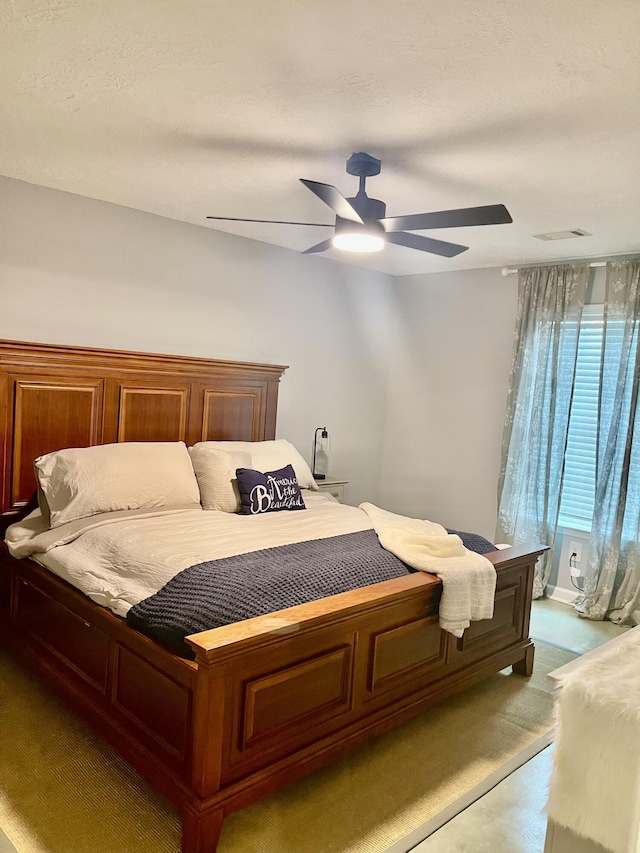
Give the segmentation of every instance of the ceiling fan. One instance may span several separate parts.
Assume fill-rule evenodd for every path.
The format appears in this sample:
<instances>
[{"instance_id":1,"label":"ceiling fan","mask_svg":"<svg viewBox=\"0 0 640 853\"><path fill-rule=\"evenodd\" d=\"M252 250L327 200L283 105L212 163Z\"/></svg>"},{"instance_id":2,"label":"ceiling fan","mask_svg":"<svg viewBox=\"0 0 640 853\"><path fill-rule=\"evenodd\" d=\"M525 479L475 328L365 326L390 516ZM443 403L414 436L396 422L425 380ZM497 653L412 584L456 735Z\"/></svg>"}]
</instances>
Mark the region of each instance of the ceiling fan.
<instances>
[{"instance_id":1,"label":"ceiling fan","mask_svg":"<svg viewBox=\"0 0 640 853\"><path fill-rule=\"evenodd\" d=\"M346 164L346 173L359 177L359 190L355 197L345 198L335 186L306 179L299 179L336 214L335 226L324 223L293 222L277 220L260 220L207 215L207 219L243 222L331 227L335 228L334 236L305 250L304 254L323 252L333 247L352 252L373 252L381 250L387 242L446 257L453 257L467 250L467 246L442 241L407 232L419 230L512 223L512 218L504 205L492 205L392 217L386 217L386 204L380 200L368 197L365 188L366 178L380 174L382 161L362 151L351 155Z\"/></svg>"}]
</instances>

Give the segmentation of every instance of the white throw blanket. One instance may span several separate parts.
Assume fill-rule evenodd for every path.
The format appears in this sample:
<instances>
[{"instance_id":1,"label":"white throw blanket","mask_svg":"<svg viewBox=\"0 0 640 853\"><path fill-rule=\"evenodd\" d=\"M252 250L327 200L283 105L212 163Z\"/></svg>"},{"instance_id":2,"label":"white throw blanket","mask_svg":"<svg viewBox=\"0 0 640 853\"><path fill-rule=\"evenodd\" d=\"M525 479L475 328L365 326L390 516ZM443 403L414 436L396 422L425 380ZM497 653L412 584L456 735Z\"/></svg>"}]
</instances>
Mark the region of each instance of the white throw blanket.
<instances>
[{"instance_id":1,"label":"white throw blanket","mask_svg":"<svg viewBox=\"0 0 640 853\"><path fill-rule=\"evenodd\" d=\"M386 511L370 503L362 503L359 508L367 514L383 548L391 552L411 568L434 574L442 581L443 588L439 612L441 628L460 638L471 621L490 619L493 615L496 574L494 566L484 556L465 549L459 536L447 533L446 529L440 525L429 521L409 518Z\"/></svg>"}]
</instances>

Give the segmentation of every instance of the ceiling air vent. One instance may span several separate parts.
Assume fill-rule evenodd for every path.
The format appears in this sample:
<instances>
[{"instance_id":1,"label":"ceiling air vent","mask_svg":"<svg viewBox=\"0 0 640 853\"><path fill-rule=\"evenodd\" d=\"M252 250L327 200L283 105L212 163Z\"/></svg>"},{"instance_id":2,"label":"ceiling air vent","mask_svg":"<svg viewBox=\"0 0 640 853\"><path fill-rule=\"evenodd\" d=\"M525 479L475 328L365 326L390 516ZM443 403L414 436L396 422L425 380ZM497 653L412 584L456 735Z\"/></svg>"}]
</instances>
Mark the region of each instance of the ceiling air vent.
<instances>
[{"instance_id":1,"label":"ceiling air vent","mask_svg":"<svg viewBox=\"0 0 640 853\"><path fill-rule=\"evenodd\" d=\"M572 230L568 230L532 235L537 239L545 241L569 239L579 237L592 236L592 234L581 229L574 229Z\"/></svg>"}]
</instances>

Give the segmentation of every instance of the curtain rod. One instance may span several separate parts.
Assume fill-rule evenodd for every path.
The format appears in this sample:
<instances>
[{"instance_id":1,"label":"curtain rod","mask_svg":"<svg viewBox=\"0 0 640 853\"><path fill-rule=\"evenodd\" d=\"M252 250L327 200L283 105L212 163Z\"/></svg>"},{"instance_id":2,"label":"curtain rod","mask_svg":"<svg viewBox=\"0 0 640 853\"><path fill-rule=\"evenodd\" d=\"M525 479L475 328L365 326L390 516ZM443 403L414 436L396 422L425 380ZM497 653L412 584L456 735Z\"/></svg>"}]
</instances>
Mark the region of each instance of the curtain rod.
<instances>
[{"instance_id":1,"label":"curtain rod","mask_svg":"<svg viewBox=\"0 0 640 853\"><path fill-rule=\"evenodd\" d=\"M515 274L519 271L519 268L511 268L504 266L501 271L502 276L505 277ZM589 268L605 267L607 263L606 261L598 261L589 263Z\"/></svg>"}]
</instances>

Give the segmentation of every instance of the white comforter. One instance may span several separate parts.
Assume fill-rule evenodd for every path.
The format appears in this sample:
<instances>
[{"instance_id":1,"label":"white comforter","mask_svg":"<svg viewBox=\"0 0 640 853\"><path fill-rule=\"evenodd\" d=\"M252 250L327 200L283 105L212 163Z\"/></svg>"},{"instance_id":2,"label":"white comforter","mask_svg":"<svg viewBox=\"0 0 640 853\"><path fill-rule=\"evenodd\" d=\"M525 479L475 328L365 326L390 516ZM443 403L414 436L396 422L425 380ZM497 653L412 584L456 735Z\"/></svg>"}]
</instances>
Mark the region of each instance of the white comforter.
<instances>
[{"instance_id":1,"label":"white comforter","mask_svg":"<svg viewBox=\"0 0 640 853\"><path fill-rule=\"evenodd\" d=\"M306 511L276 512L253 516L202 510L138 510L107 513L65 524L47 531L38 510L7 530L6 541L12 556L30 557L86 594L89 598L122 616L135 604L156 592L180 571L199 563L266 548L372 529L367 516L357 508L339 504L330 496L303 490Z\"/></svg>"},{"instance_id":2,"label":"white comforter","mask_svg":"<svg viewBox=\"0 0 640 853\"><path fill-rule=\"evenodd\" d=\"M383 546L412 568L438 575L444 583L439 622L444 629L460 637L470 621L492 617L496 570L487 559L464 548L458 536L451 536L437 523L397 516L366 503L357 508L337 503L331 496L303 490L306 511L265 513L254 517L199 509L177 510L138 510L107 513L68 523L48 531L38 511L7 529L6 541L13 557L31 557L98 603L125 617L131 607L156 592L180 571L202 562L272 547L356 532L374 528Z\"/></svg>"}]
</instances>

